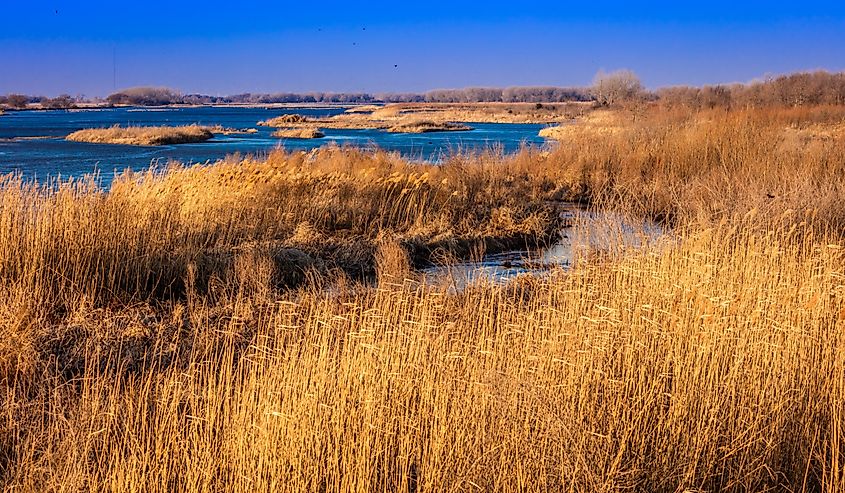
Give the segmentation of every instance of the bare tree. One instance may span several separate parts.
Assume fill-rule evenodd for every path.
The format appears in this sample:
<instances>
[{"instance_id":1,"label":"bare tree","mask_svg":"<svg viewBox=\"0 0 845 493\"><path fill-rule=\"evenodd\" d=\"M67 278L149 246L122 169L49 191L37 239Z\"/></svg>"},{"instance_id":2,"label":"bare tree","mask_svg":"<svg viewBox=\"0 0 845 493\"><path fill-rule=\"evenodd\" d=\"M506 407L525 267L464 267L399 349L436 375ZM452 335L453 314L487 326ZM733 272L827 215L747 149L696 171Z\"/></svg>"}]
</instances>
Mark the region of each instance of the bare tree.
<instances>
[{"instance_id":1,"label":"bare tree","mask_svg":"<svg viewBox=\"0 0 845 493\"><path fill-rule=\"evenodd\" d=\"M49 98L42 102L42 107L49 109L67 109L72 108L76 106L74 99L70 95L66 94L62 94L55 98L49 99Z\"/></svg>"},{"instance_id":2,"label":"bare tree","mask_svg":"<svg viewBox=\"0 0 845 493\"><path fill-rule=\"evenodd\" d=\"M7 103L10 107L18 109L22 109L26 107L29 102L30 98L27 96L19 94L9 94L7 97Z\"/></svg>"},{"instance_id":3,"label":"bare tree","mask_svg":"<svg viewBox=\"0 0 845 493\"><path fill-rule=\"evenodd\" d=\"M611 106L641 98L644 92L644 88L639 78L632 70L622 69L613 72L607 73L601 70L594 77L592 88L592 93L598 103L607 106Z\"/></svg>"}]
</instances>

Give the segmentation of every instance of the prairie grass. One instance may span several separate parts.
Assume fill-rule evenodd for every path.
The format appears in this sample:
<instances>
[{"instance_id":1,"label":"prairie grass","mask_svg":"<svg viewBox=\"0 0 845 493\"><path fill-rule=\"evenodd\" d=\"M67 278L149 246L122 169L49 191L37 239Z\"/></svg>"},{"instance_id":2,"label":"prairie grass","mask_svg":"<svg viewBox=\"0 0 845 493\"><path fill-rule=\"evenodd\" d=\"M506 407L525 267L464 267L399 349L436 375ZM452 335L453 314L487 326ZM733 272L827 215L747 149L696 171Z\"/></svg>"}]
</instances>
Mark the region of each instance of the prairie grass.
<instances>
[{"instance_id":1,"label":"prairie grass","mask_svg":"<svg viewBox=\"0 0 845 493\"><path fill-rule=\"evenodd\" d=\"M276 130L272 134L272 136L280 138L307 139L321 138L325 136L323 132L316 128L284 128Z\"/></svg>"},{"instance_id":2,"label":"prairie grass","mask_svg":"<svg viewBox=\"0 0 845 493\"><path fill-rule=\"evenodd\" d=\"M577 123L564 128L567 135L554 145L551 154L537 157L531 165L542 172L555 187L572 196L583 196L598 205L620 208L675 224L711 224L731 215L759 210L761 222L789 210L818 209L818 221L841 231L845 230L845 133L840 130L845 122L845 107L823 107L809 109L713 110L693 113L660 109L627 112L581 126ZM605 131L611 121L613 132Z\"/></svg>"},{"instance_id":3,"label":"prairie grass","mask_svg":"<svg viewBox=\"0 0 845 493\"><path fill-rule=\"evenodd\" d=\"M90 180L42 186L24 183L13 175L0 182L0 288L25 288L36 311L75 305L77 295L99 301L135 300L184 295L188 271L196 275L197 289L205 290L214 277L223 277L239 254L254 249L269 252L283 265L279 283L289 285L304 280L304 268L341 269L353 277L374 276L376 246L384 236L400 241L418 263L425 263L435 251L466 252L479 243L489 250L535 245L552 238L558 219L540 195L533 195L529 176L509 182L497 178L490 163L416 166L388 153L372 153L329 147L311 154L276 152L265 159L235 158L209 166L172 166L167 169L117 175L107 193Z\"/></svg>"},{"instance_id":4,"label":"prairie grass","mask_svg":"<svg viewBox=\"0 0 845 493\"><path fill-rule=\"evenodd\" d=\"M71 141L104 144L116 144L146 146L151 146L202 142L214 138L211 130L202 126L194 125L170 127L166 126L150 127L131 126L125 127L115 125L107 128L96 128L79 130L68 135L66 139Z\"/></svg>"},{"instance_id":5,"label":"prairie grass","mask_svg":"<svg viewBox=\"0 0 845 493\"><path fill-rule=\"evenodd\" d=\"M845 287L843 283L843 246L805 226L752 234L733 225L687 234L680 243L579 264L573 272L523 280L506 287L480 284L457 294L403 280L396 249L382 248L380 266L387 267L377 288L336 287L332 292L306 289L279 293L271 285L272 261L259 255L239 258L238 273L214 299L197 296L156 308L145 305L95 309L80 303L41 345L61 349L25 373L19 368L5 390L3 434L6 488L21 491L74 491L83 488L129 491L446 491L470 489L505 491L761 491L774 490L841 491L845 477L845 421ZM22 354L19 346L6 349L6 354Z\"/></svg>"},{"instance_id":6,"label":"prairie grass","mask_svg":"<svg viewBox=\"0 0 845 493\"><path fill-rule=\"evenodd\" d=\"M602 137L575 136L548 150L454 156L440 166L411 164L392 154L327 147L309 154L278 151L263 159L236 157L208 166L181 167L118 176L107 193L92 180L36 186L10 175L0 186L0 485L8 491L656 491L843 491L845 487L845 256L841 138L836 129L844 112L833 107L809 111L622 114L627 130ZM667 240L587 252L569 269L501 284L475 283L458 292L422 282L413 270L419 259L446 250L458 255L545 238L557 223L550 200L580 199L627 214L664 217L675 226ZM359 270L371 270L371 284L355 282Z\"/></svg>"},{"instance_id":7,"label":"prairie grass","mask_svg":"<svg viewBox=\"0 0 845 493\"><path fill-rule=\"evenodd\" d=\"M307 117L297 114L287 114L269 119L265 121L258 122L258 125L262 126L279 127L288 127L295 124L305 124L312 120Z\"/></svg>"},{"instance_id":8,"label":"prairie grass","mask_svg":"<svg viewBox=\"0 0 845 493\"><path fill-rule=\"evenodd\" d=\"M436 122L425 120L414 120L412 121L402 122L389 127L386 131L393 133L423 133L453 131L465 131L472 130L472 127L464 124L451 122Z\"/></svg>"}]
</instances>

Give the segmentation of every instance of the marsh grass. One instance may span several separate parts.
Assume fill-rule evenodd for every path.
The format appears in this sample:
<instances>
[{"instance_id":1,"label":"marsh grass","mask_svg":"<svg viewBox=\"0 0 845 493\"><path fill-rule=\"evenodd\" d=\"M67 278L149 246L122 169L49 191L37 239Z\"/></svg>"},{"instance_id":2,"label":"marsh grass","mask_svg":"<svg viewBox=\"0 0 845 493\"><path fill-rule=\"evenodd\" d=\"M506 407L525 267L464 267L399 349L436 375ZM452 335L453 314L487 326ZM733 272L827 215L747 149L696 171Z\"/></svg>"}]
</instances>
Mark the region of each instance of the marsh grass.
<instances>
[{"instance_id":1,"label":"marsh grass","mask_svg":"<svg viewBox=\"0 0 845 493\"><path fill-rule=\"evenodd\" d=\"M214 134L211 129L199 125L177 126L160 126L146 127L134 126L122 127L118 125L105 128L96 128L79 130L68 135L65 139L78 142L105 144L116 144L146 146L153 146L188 143L203 142L212 138ZM225 130L220 128L221 133Z\"/></svg>"},{"instance_id":2,"label":"marsh grass","mask_svg":"<svg viewBox=\"0 0 845 493\"><path fill-rule=\"evenodd\" d=\"M235 158L209 166L179 167L118 176L107 194L91 180L37 187L11 175L0 186L0 481L9 491L659 491L842 491L845 486L845 272L841 198L843 156L834 127L843 112L649 113L627 121L630 130L600 139L579 137L546 151L529 149L509 158L494 153L453 156L441 166L412 165L392 154L328 147L310 154L277 152L262 160ZM413 270L417 256L478 256L515 238L540 239L557 220L547 201L580 198L634 216L662 216L675 226L666 241L609 245L578 257L571 268L504 284L475 283L458 292L422 282ZM356 282L358 268L372 270L373 283ZM813 133L796 141L788 136L795 127Z\"/></svg>"},{"instance_id":3,"label":"marsh grass","mask_svg":"<svg viewBox=\"0 0 845 493\"><path fill-rule=\"evenodd\" d=\"M558 220L540 196L529 196L528 176L519 183L505 183L495 179L489 164L433 166L413 166L390 154L328 148L311 154L276 152L264 160L234 159L209 166L178 166L136 174L128 172L114 178L109 192L101 191L91 179L43 186L23 182L19 177L9 176L0 184L0 277L6 287L28 291L35 310L74 306L77 295L92 298L98 302L184 297L186 273L193 268L197 290L208 291L212 278L225 278L239 252L257 248L270 253L282 265L280 280L304 280L307 269L322 267L323 273L336 267L357 278L375 275L375 249L381 235L395 235L416 263L425 262L435 249L464 251L477 241L504 248L513 243L536 244L552 237Z\"/></svg>"},{"instance_id":4,"label":"marsh grass","mask_svg":"<svg viewBox=\"0 0 845 493\"><path fill-rule=\"evenodd\" d=\"M581 126L577 124L566 127L567 137L560 140L549 155L538 158L536 166L560 189L573 196L581 195L597 205L626 210L673 224L699 223L710 224L732 214L758 210L761 218L776 217L788 210L818 209L819 221L841 230L845 222L845 189L845 134L841 130L845 117L843 107L822 107L813 108L753 110L711 110L692 113L655 108L641 112L626 112L612 116L613 133L605 131L607 118ZM804 132L796 138L796 128Z\"/></svg>"},{"instance_id":5,"label":"marsh grass","mask_svg":"<svg viewBox=\"0 0 845 493\"><path fill-rule=\"evenodd\" d=\"M396 133L423 133L440 132L467 131L472 130L472 127L461 123L447 122L435 122L427 120L413 120L396 124L387 128L387 132Z\"/></svg>"},{"instance_id":6,"label":"marsh grass","mask_svg":"<svg viewBox=\"0 0 845 493\"><path fill-rule=\"evenodd\" d=\"M237 279L213 302L199 296L152 311L142 306L94 310L80 305L63 329L73 342L47 366L67 373L63 379L44 369L25 377L18 374L5 395L4 449L6 486L26 491L74 491L86 485L110 490L437 491L467 489L527 491L686 491L839 490L843 485L843 413L845 406L843 247L806 226L751 234L731 225L688 234L682 242L655 249L628 251L543 278L527 278L505 287L481 284L455 294L402 280L401 250L387 242L379 251L381 279L377 288L337 287L331 292L306 289L279 294L270 283L272 263L258 255L239 259Z\"/></svg>"},{"instance_id":7,"label":"marsh grass","mask_svg":"<svg viewBox=\"0 0 845 493\"><path fill-rule=\"evenodd\" d=\"M283 138L304 139L308 139L321 138L325 136L323 132L316 128L284 128L276 130L272 134L273 137Z\"/></svg>"}]
</instances>

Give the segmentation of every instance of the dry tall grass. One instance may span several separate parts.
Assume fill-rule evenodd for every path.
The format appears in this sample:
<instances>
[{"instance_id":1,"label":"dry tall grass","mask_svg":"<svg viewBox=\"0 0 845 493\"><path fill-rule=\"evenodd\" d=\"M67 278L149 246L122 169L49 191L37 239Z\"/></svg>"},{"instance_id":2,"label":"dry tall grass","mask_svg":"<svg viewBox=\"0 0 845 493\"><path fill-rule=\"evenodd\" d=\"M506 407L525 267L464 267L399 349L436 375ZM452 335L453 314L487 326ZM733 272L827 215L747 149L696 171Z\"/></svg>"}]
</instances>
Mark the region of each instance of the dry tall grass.
<instances>
[{"instance_id":1,"label":"dry tall grass","mask_svg":"<svg viewBox=\"0 0 845 493\"><path fill-rule=\"evenodd\" d=\"M414 120L400 123L389 127L386 131L393 133L419 133L442 132L465 131L472 130L472 127L464 124L451 122L436 122L425 120Z\"/></svg>"},{"instance_id":2,"label":"dry tall grass","mask_svg":"<svg viewBox=\"0 0 845 493\"><path fill-rule=\"evenodd\" d=\"M66 139L71 141L92 143L149 146L203 142L214 137L210 129L202 126L194 125L171 127L164 126L152 127L122 127L118 125L106 128L96 128L79 130L68 135Z\"/></svg>"},{"instance_id":3,"label":"dry tall grass","mask_svg":"<svg viewBox=\"0 0 845 493\"><path fill-rule=\"evenodd\" d=\"M281 138L304 139L308 139L321 138L325 136L323 132L316 128L283 128L273 132L272 136Z\"/></svg>"},{"instance_id":4,"label":"dry tall grass","mask_svg":"<svg viewBox=\"0 0 845 493\"><path fill-rule=\"evenodd\" d=\"M266 160L245 159L118 177L108 194L89 182L40 188L7 177L0 190L0 482L9 491L761 491L842 491L845 487L845 253L841 200L843 156L831 127L839 116L832 113L641 115L628 131L598 140L578 137L545 154L529 150L507 159L495 154L454 157L442 166L411 165L393 155L327 148L310 155L275 153ZM412 269L415 254L542 237L555 222L545 200L582 197L634 213L671 216L676 226L671 239L641 248L616 248L579 259L574 268L503 285L475 284L460 292L419 283ZM360 285L331 266L372 268L376 286ZM784 194L764 199L744 196L771 186ZM811 133L791 142L794 129Z\"/></svg>"},{"instance_id":5,"label":"dry tall grass","mask_svg":"<svg viewBox=\"0 0 845 493\"><path fill-rule=\"evenodd\" d=\"M0 185L0 289L24 290L34 311L74 306L80 296L102 301L145 300L184 293L187 274L193 268L197 290L205 291L213 277L224 277L237 255L252 249L272 252L278 263L288 265L296 257L295 268L282 269L281 284L303 279L304 267L339 268L354 276L374 275L376 245L383 234L395 235L419 264L426 261L432 253L443 250L463 254L479 243L489 250L537 244L551 237L557 224L556 216L540 195L533 195L528 176L516 182L499 179L491 163L415 166L391 154L328 148L311 154L277 152L262 160L236 158L210 166L173 166L165 170L117 176L106 194L90 180L40 187L9 176Z\"/></svg>"},{"instance_id":6,"label":"dry tall grass","mask_svg":"<svg viewBox=\"0 0 845 493\"><path fill-rule=\"evenodd\" d=\"M74 491L87 488L126 491L425 491L482 490L513 491L760 491L771 490L842 491L845 466L845 294L842 246L804 229L777 229L757 236L726 226L688 236L678 245L637 252L507 287L479 285L455 296L386 275L377 289L338 288L331 292L303 291L276 294L271 283L272 262L261 256L244 257L235 280L213 302L198 296L154 310L144 306L110 309L81 304L56 327L53 358L26 376L17 373L7 384L4 400L3 446L6 487L20 491Z\"/></svg>"},{"instance_id":7,"label":"dry tall grass","mask_svg":"<svg viewBox=\"0 0 845 493\"><path fill-rule=\"evenodd\" d=\"M819 209L819 221L841 230L845 224L845 133L839 131L845 123L845 109L841 107L815 107L815 108L689 112L661 110L632 112L616 116L609 131L601 118L598 125L574 125L565 129L564 136L549 155L526 164L549 178L550 184L574 196L584 196L595 202L632 210L636 213L680 224L691 222L711 223L731 214L759 210L761 218L778 216L786 210Z\"/></svg>"}]
</instances>

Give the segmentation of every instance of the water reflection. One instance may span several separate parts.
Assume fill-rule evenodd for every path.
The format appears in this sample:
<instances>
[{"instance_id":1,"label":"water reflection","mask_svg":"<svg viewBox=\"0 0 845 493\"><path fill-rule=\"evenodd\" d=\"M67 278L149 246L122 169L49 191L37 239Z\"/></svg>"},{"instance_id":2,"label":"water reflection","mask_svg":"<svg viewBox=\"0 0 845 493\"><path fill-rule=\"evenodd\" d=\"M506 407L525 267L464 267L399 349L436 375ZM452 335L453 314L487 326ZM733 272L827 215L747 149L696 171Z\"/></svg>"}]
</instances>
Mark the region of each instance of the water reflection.
<instances>
[{"instance_id":1,"label":"water reflection","mask_svg":"<svg viewBox=\"0 0 845 493\"><path fill-rule=\"evenodd\" d=\"M505 283L521 275L543 275L554 269L569 269L577 259L591 252L616 252L649 245L666 237L668 233L661 225L652 221L630 219L619 213L590 211L573 204L567 204L561 207L561 213L569 225L561 230L559 238L553 245L539 251L519 250L487 255L478 260L428 268L422 270L427 282L450 285L454 289L460 290L472 283L482 281L497 283Z\"/></svg>"}]
</instances>

